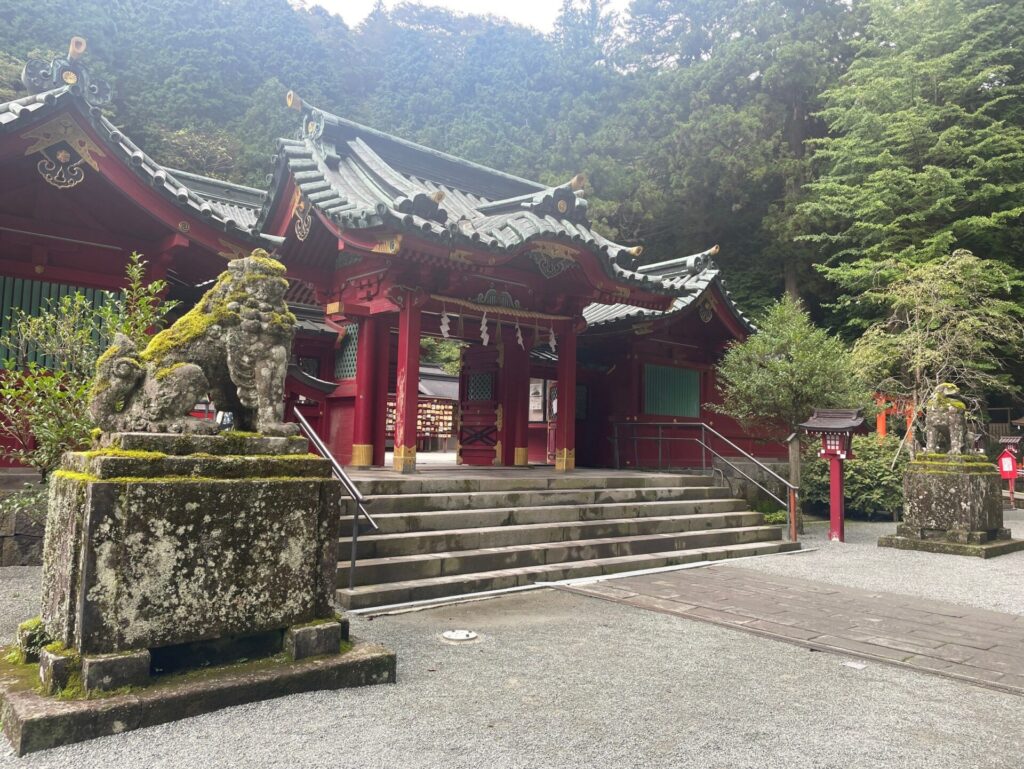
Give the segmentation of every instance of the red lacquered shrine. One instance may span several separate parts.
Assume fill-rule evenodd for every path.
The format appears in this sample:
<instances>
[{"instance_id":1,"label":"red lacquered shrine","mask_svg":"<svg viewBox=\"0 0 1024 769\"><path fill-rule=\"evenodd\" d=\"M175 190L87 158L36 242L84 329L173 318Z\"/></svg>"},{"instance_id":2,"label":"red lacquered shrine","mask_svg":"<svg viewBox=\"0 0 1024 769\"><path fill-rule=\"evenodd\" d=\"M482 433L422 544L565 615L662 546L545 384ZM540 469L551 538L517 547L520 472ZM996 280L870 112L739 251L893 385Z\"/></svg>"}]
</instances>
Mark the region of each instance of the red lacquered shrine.
<instances>
[{"instance_id":1,"label":"red lacquered shrine","mask_svg":"<svg viewBox=\"0 0 1024 769\"><path fill-rule=\"evenodd\" d=\"M587 463L609 464L608 432L614 419L633 419L643 412L644 361L665 369L695 358L703 385L689 381L686 411L669 410L673 418L702 418L703 398L713 390L708 372L726 342L746 335L751 328L726 295L706 254L642 268L635 266L641 249L615 244L591 229L581 176L551 188L404 141L306 105L292 93L288 103L301 113L301 138L280 141L275 176L259 224L265 234L283 239L277 251L293 279L301 280L349 342L330 373L320 369L317 378L337 382L317 395L309 381L294 380L293 391L319 404L312 416L341 460L358 467L384 463L386 402L393 368L395 394L394 467L403 473L415 470L420 337L428 334L466 342L460 385L459 459L463 464L509 466L550 461L559 470L573 470L578 456L577 433L585 432ZM683 342L653 332L668 330L690 308L702 317ZM580 395L586 398L586 420L580 420ZM588 322L609 330L587 334ZM666 388L675 380L662 376Z\"/></svg>"},{"instance_id":2,"label":"red lacquered shrine","mask_svg":"<svg viewBox=\"0 0 1024 769\"><path fill-rule=\"evenodd\" d=\"M417 441L445 436L454 417L460 463L478 466L519 466L540 462L567 471L577 466L696 467L706 458L686 427L707 423L752 454L780 456L779 446L756 444L733 422L706 409L716 396L714 367L726 346L754 330L729 297L712 257L717 249L652 265L638 265L641 249L611 242L590 228L582 175L554 188L513 176L367 128L307 105L291 94L288 104L297 111L298 138L280 140L269 192L165 167L138 147L101 113L111 94L80 65L84 42L76 38L67 57L50 62L30 61L23 77L31 95L0 105L0 320L7 325L15 308L34 313L48 300L76 290L102 302L106 291L120 289L126 259L133 250L145 254L152 277L167 278L171 295L187 306L228 261L263 246L284 262L292 284L288 298L299 323L286 397L307 416L341 462L359 467L382 466L391 443L395 470L415 471ZM437 397L420 371L420 341L425 335L464 341L457 396Z\"/></svg>"}]
</instances>

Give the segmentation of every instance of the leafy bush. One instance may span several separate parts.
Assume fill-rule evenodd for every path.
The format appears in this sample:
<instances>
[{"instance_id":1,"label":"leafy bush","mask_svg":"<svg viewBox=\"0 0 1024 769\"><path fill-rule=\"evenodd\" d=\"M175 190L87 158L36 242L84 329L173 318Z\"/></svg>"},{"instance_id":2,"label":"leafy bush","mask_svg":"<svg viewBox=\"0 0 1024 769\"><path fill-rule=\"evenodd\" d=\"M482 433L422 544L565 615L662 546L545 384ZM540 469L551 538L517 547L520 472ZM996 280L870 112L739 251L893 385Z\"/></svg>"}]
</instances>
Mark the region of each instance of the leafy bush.
<instances>
[{"instance_id":1,"label":"leafy bush","mask_svg":"<svg viewBox=\"0 0 1024 769\"><path fill-rule=\"evenodd\" d=\"M876 516L892 517L901 512L903 505L903 479L909 460L906 450L900 450L900 439L890 436L880 440L877 435L853 437L853 458L845 461L844 486L846 512L869 517ZM829 462L817 456L817 447L821 444L815 443L813 450L804 454L801 482L801 495L804 502L816 509L827 508L829 501ZM893 458L898 454L898 459L893 467Z\"/></svg>"},{"instance_id":2,"label":"leafy bush","mask_svg":"<svg viewBox=\"0 0 1024 769\"><path fill-rule=\"evenodd\" d=\"M8 332L0 336L0 346L11 350L11 357L0 364L0 457L13 459L39 470L44 479L58 464L63 452L83 448L90 443L92 423L88 410L91 381L95 372L96 362L116 333L123 333L143 348L149 331L158 330L175 303L163 301L161 295L168 285L163 281L146 282L146 263L139 254L132 253L126 266L125 290L109 296L99 307L93 306L82 293L75 292L50 302L35 316L16 308L12 313ZM45 366L32 360L33 355L44 360Z\"/></svg>"}]
</instances>

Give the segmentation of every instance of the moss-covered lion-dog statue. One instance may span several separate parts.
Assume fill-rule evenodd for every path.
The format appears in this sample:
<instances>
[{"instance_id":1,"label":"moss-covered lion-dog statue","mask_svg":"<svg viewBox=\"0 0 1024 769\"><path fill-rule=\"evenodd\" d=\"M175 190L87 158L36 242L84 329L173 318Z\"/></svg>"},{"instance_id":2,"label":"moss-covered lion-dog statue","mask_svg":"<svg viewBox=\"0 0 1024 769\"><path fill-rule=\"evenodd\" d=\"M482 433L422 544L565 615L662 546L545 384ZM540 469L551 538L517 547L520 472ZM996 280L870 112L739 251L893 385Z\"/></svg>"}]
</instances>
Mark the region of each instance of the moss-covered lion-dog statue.
<instances>
[{"instance_id":1,"label":"moss-covered lion-dog statue","mask_svg":"<svg viewBox=\"0 0 1024 769\"><path fill-rule=\"evenodd\" d=\"M966 404L957 398L959 390L954 384L942 383L936 387L925 406L925 452L936 453L942 449L943 436L947 439L948 446L947 452L952 455L960 455L967 450Z\"/></svg>"},{"instance_id":2,"label":"moss-covered lion-dog statue","mask_svg":"<svg viewBox=\"0 0 1024 769\"><path fill-rule=\"evenodd\" d=\"M167 329L155 335L141 353L129 338L119 334L98 361L89 410L96 424L104 431L209 432L217 430L213 422L188 416L197 401L208 394L220 410L233 412L236 428L271 435L294 435L298 425L284 422L284 384L295 326L295 316L288 311L285 295L288 286L283 265L259 248L251 256L232 261L196 306Z\"/></svg>"}]
</instances>

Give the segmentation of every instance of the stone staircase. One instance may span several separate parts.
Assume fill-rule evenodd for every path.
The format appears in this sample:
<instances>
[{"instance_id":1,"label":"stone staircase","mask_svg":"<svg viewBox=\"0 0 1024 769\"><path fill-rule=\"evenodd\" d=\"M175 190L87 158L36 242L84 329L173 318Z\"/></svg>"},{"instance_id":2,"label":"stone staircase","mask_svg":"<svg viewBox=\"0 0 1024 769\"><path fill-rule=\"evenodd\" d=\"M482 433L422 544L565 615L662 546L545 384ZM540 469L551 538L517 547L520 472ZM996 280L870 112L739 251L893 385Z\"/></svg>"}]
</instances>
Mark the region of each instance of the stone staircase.
<instances>
[{"instance_id":1,"label":"stone staircase","mask_svg":"<svg viewBox=\"0 0 1024 769\"><path fill-rule=\"evenodd\" d=\"M729 489L712 485L710 477L610 472L558 475L540 470L519 471L518 475L503 475L497 470L469 477L425 477L355 478L381 531L359 536L354 589L349 589L350 518L344 521L337 574L337 601L342 607L354 609L508 588L543 581L551 581L733 557L768 554L798 549L800 545L782 541L782 527L764 525L762 514L749 511L744 500L732 498Z\"/></svg>"}]
</instances>

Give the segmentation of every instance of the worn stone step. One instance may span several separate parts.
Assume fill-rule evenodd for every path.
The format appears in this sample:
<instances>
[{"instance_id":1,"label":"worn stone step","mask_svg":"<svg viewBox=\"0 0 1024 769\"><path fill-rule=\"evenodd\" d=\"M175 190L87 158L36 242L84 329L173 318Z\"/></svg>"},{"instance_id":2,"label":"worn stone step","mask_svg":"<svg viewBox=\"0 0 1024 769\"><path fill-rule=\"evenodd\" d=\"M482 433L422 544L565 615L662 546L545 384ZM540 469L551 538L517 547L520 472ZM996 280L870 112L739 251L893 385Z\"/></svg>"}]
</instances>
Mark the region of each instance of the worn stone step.
<instances>
[{"instance_id":1,"label":"worn stone step","mask_svg":"<svg viewBox=\"0 0 1024 769\"><path fill-rule=\"evenodd\" d=\"M686 549L682 551L654 552L607 558L555 563L512 569L507 569L380 584L358 586L353 589L342 588L336 589L336 601L344 609L356 609L447 597L527 585L541 581L545 582L610 574L720 559L787 552L799 549L800 544L775 540Z\"/></svg>"},{"instance_id":2,"label":"worn stone step","mask_svg":"<svg viewBox=\"0 0 1024 769\"><path fill-rule=\"evenodd\" d=\"M705 486L701 487L658 487L615 489L567 489L519 490L410 494L391 494L377 495L367 498L367 507L374 516L381 514L430 512L443 510L456 511L517 507L522 508L555 505L586 505L619 502L653 502L669 500L685 500L729 496L729 490L721 487Z\"/></svg>"},{"instance_id":3,"label":"worn stone step","mask_svg":"<svg viewBox=\"0 0 1024 769\"><path fill-rule=\"evenodd\" d=\"M540 543L459 551L411 555L359 560L355 573L355 584L364 585L411 579L422 579L483 571L518 568L570 561L609 558L642 553L728 545L781 539L781 529L773 526L750 526L692 532L678 532ZM338 567L336 585L348 585L349 562L341 562Z\"/></svg>"},{"instance_id":4,"label":"worn stone step","mask_svg":"<svg viewBox=\"0 0 1024 769\"><path fill-rule=\"evenodd\" d=\"M359 559L387 558L407 555L450 552L522 545L667 533L756 526L763 522L763 514L755 512L695 512L684 515L647 516L579 521L559 521L531 524L421 532L361 536L357 543ZM351 539L345 538L340 541L342 553L350 553Z\"/></svg>"},{"instance_id":5,"label":"worn stone step","mask_svg":"<svg viewBox=\"0 0 1024 769\"><path fill-rule=\"evenodd\" d=\"M539 506L531 507L511 507L406 513L372 513L380 529L373 533L379 535L516 525L655 516L745 511L747 504L743 499L718 498L672 499L655 502L606 503ZM347 538L351 535L351 516L342 520L341 535ZM364 523L361 535L368 534Z\"/></svg>"},{"instance_id":6,"label":"worn stone step","mask_svg":"<svg viewBox=\"0 0 1024 769\"><path fill-rule=\"evenodd\" d=\"M714 484L712 476L659 473L639 474L635 473L619 474L614 471L598 473L543 474L543 471L516 470L514 475L502 476L500 470L486 470L476 477L379 477L353 470L350 474L360 491L367 496L410 494L436 494L540 490L593 489L707 486Z\"/></svg>"}]
</instances>

